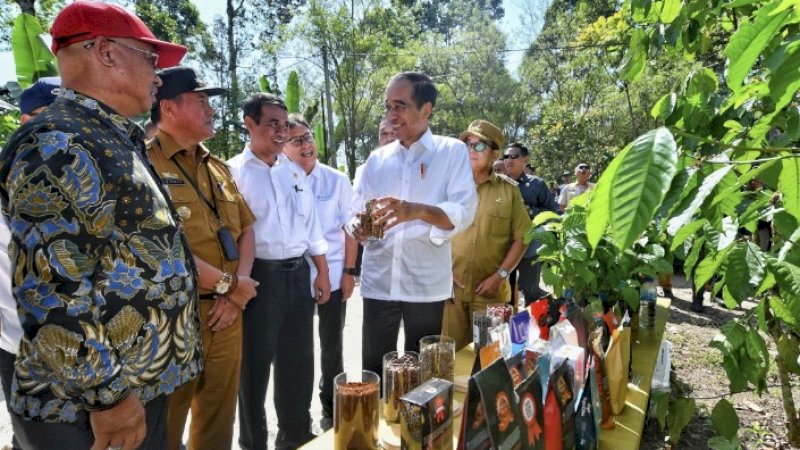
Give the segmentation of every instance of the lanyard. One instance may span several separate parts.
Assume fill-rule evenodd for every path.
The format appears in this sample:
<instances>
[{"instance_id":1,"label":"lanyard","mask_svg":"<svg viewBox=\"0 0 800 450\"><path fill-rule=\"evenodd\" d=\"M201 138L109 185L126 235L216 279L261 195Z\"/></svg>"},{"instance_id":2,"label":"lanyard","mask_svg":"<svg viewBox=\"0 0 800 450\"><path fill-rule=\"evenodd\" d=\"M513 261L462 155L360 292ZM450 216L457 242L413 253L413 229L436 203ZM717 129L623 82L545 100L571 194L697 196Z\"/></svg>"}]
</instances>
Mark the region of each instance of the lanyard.
<instances>
[{"instance_id":1,"label":"lanyard","mask_svg":"<svg viewBox=\"0 0 800 450\"><path fill-rule=\"evenodd\" d=\"M219 216L215 197L213 195L213 186L212 189L212 200L208 199L194 179L188 175L187 171L182 166L173 155L170 159L176 166L193 188L198 195L209 207L220 224L223 224ZM204 164L206 171L209 183L213 183L207 163ZM156 138L159 148L163 149L158 138Z\"/></svg>"}]
</instances>

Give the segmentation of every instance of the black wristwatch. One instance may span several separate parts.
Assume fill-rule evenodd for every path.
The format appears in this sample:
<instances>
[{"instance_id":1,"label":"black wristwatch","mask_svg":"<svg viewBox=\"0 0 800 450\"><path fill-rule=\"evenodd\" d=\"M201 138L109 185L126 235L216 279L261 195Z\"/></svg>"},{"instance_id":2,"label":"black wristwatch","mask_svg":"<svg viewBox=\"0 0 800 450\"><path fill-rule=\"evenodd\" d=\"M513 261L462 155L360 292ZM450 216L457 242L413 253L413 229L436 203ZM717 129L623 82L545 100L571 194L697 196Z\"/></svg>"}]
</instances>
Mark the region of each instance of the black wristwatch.
<instances>
[{"instance_id":1,"label":"black wristwatch","mask_svg":"<svg viewBox=\"0 0 800 450\"><path fill-rule=\"evenodd\" d=\"M355 276L360 276L360 271L357 269L353 267L346 267L344 268L343 269L343 274L345 274Z\"/></svg>"}]
</instances>

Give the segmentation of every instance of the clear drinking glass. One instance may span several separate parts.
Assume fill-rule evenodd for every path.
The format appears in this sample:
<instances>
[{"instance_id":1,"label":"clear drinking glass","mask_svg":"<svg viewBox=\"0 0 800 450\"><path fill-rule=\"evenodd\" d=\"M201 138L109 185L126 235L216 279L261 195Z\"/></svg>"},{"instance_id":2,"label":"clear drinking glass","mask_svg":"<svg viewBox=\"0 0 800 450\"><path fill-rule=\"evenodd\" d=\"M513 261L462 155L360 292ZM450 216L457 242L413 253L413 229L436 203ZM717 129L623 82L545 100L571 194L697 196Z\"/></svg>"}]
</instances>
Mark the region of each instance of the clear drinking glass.
<instances>
[{"instance_id":1,"label":"clear drinking glass","mask_svg":"<svg viewBox=\"0 0 800 450\"><path fill-rule=\"evenodd\" d=\"M356 373L343 372L334 378L334 436L335 450L378 450L379 406L380 377L373 372L364 370Z\"/></svg>"},{"instance_id":2,"label":"clear drinking glass","mask_svg":"<svg viewBox=\"0 0 800 450\"><path fill-rule=\"evenodd\" d=\"M442 335L432 335L423 337L420 341L420 351L421 381L424 382L434 377L446 380L454 384L455 356L455 340L450 337Z\"/></svg>"},{"instance_id":3,"label":"clear drinking glass","mask_svg":"<svg viewBox=\"0 0 800 450\"><path fill-rule=\"evenodd\" d=\"M420 385L420 367L419 354L415 352L401 352L393 351L385 354L383 358L383 399L382 403L384 420L391 424L400 422L401 397Z\"/></svg>"}]
</instances>

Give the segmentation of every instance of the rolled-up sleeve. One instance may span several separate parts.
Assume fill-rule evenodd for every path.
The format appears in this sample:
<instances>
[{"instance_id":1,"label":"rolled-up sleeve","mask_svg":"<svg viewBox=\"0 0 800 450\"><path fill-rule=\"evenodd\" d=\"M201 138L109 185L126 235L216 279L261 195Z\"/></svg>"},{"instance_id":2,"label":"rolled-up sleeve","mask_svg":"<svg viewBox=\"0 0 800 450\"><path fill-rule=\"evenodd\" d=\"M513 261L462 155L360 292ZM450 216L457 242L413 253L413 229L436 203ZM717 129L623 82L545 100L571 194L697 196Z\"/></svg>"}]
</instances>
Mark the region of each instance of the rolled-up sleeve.
<instances>
[{"instance_id":1,"label":"rolled-up sleeve","mask_svg":"<svg viewBox=\"0 0 800 450\"><path fill-rule=\"evenodd\" d=\"M446 200L435 205L443 211L453 225L453 229L447 230L433 226L431 227L430 240L435 245L441 245L470 226L473 222L477 207L477 193L473 178L466 147L462 142L456 142L450 150L450 162L446 182Z\"/></svg>"}]
</instances>

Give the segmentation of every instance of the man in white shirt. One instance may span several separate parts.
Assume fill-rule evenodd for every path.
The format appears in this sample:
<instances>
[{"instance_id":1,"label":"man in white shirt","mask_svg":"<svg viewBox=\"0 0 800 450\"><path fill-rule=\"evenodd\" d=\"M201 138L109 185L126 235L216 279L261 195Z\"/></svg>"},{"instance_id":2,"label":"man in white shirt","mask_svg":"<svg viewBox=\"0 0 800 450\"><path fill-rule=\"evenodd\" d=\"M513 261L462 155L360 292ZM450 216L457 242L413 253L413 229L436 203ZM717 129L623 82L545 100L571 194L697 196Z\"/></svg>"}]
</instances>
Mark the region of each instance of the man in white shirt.
<instances>
[{"instance_id":1,"label":"man in white shirt","mask_svg":"<svg viewBox=\"0 0 800 450\"><path fill-rule=\"evenodd\" d=\"M564 185L561 190L558 203L562 212L565 210L573 198L589 190L595 184L587 182L591 176L591 171L589 165L585 163L579 163L576 167L574 172L577 180L576 182Z\"/></svg>"},{"instance_id":2,"label":"man in white shirt","mask_svg":"<svg viewBox=\"0 0 800 450\"><path fill-rule=\"evenodd\" d=\"M274 361L275 377L274 399L279 429L275 445L276 449L294 449L313 439L309 409L313 392L314 357L313 352L313 321L314 305L327 303L330 295L329 271L325 256L327 244L318 222L313 192L303 171L282 154L288 135L287 110L284 101L272 94L256 93L246 101L243 108L244 122L250 136L250 142L241 153L228 161L234 178L242 194L255 215L255 259L251 276L260 283L256 296L244 311L242 368L239 395L240 447L248 450L267 449L267 426L265 401L271 366ZM313 281L314 295L308 290L312 282L304 254L308 254L317 270L317 275Z\"/></svg>"},{"instance_id":3,"label":"man in white shirt","mask_svg":"<svg viewBox=\"0 0 800 450\"><path fill-rule=\"evenodd\" d=\"M318 162L318 151L311 128L303 116L296 114L290 114L288 119L289 123L289 134L285 149L286 155L306 173L314 194L319 222L328 246L326 257L329 267L331 290L330 301L317 306L319 321L318 328L321 352L321 370L322 374L319 384L322 413L321 428L326 431L332 427L333 409L333 378L343 371L343 345L342 341L347 299L351 296L355 286L357 242L343 231L343 226L350 218L349 214L352 198L352 188L346 174ZM311 272L312 280L317 274L313 266Z\"/></svg>"},{"instance_id":4,"label":"man in white shirt","mask_svg":"<svg viewBox=\"0 0 800 450\"><path fill-rule=\"evenodd\" d=\"M382 355L396 349L400 321L404 322L405 350L418 351L420 337L441 332L444 301L452 297L451 248L448 240L472 224L477 205L477 195L464 143L456 139L432 134L428 126L438 92L430 78L420 73L404 72L393 77L387 86L384 104L387 119L394 128L397 140L371 153L355 186L354 210L363 211L365 200L376 199L379 207L373 214L374 224L385 227L383 239L365 242L360 294L364 297L362 365L364 369L381 373ZM353 236L363 242L365 238L357 218L350 223Z\"/></svg>"}]
</instances>

